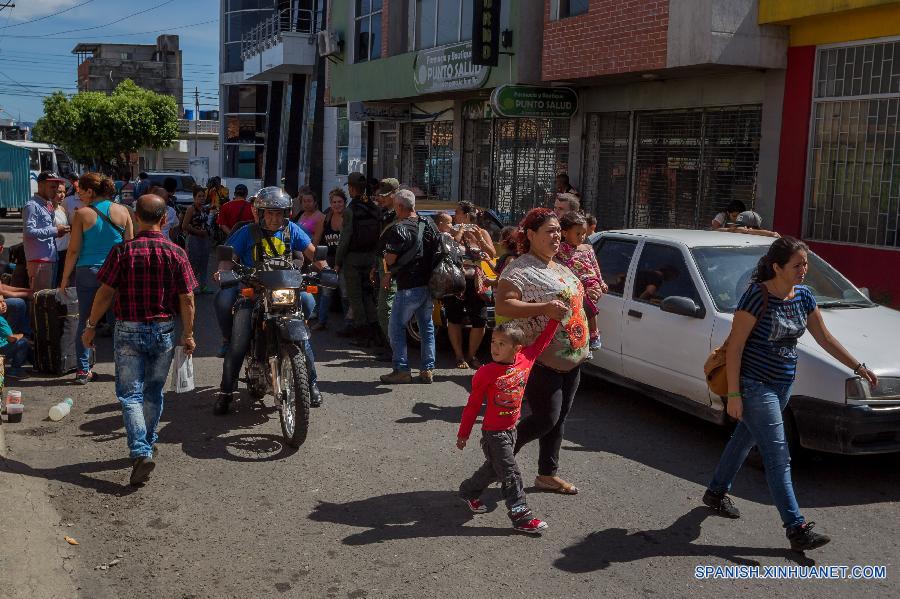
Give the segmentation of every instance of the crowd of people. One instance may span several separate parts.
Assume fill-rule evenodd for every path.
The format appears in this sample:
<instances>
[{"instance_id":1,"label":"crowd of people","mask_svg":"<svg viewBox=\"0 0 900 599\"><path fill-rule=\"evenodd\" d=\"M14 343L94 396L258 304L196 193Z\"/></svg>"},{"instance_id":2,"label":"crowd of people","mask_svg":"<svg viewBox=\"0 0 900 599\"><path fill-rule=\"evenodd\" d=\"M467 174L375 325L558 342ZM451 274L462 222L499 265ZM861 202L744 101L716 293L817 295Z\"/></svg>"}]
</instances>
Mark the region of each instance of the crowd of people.
<instances>
[{"instance_id":1,"label":"crowd of people","mask_svg":"<svg viewBox=\"0 0 900 599\"><path fill-rule=\"evenodd\" d=\"M274 187L250 196L245 185L235 186L234 199L222 198L220 181L194 191L194 202L180 218L171 203L174 181L141 189L132 210L110 201L115 191L111 180L91 172L69 183L46 171L38 177L38 192L23 209L27 286L0 286L0 352L6 357L9 377L21 376L30 348L26 298L41 289L75 290L79 309L76 383L89 384L94 378L91 353L97 331L113 321L117 397L122 405L132 465L131 483L138 485L149 479L163 399L162 391L175 346L175 317L181 317L184 352L193 352L194 295L209 293L219 273L208 274L213 225L222 229L241 264L252 267L265 253L302 254L313 269L331 267L340 275L340 288L300 300L314 332L328 329L339 298L344 325L335 333L392 365L379 379L382 384L433 383L437 365L433 277L440 258L457 255L465 284L456 293L440 297L456 368L476 371L455 440L459 450L466 446L479 411L486 402L481 443L486 462L459 487L459 496L474 514L487 511L479 496L490 483L499 481L513 527L525 533L539 533L548 527L529 510L516 454L528 443L538 441L536 489L574 496L580 489L560 475L560 449L566 422L579 387L582 364L602 346L602 322L598 322L598 304L608 289L588 237L597 227L596 218L581 213L580 196L565 174L560 174L552 207L531 209L517 225L501 229L496 238L479 225L479 209L467 200L431 216L418 213L416 193L390 177L373 186L361 172L348 175L347 190L332 189L324 212L315 191L303 187L293 199ZM757 444L763 457L770 489L793 549L812 549L829 541L802 517L791 484L790 463L781 416L795 375L796 355L789 347L808 328L823 348L874 385L875 375L851 356L827 331L810 290L803 285L808 249L795 239L777 238L759 265L737 309L728 349L728 413L739 422L702 500L720 515L736 519L740 514L727 493L750 449ZM217 290L214 305L222 339L223 376L213 412L226 415L237 391L237 378L249 343L251 304L240 300L237 286ZM760 216L734 201L710 223L713 229L765 234ZM304 342L313 406L322 406L311 341ZM415 322L420 344L419 373L414 378L407 343L410 322ZM491 333L489 360L480 351L487 332L487 306L494 305L497 325ZM317 262L315 248L327 246L327 259ZM232 268L228 261L217 264L220 271ZM523 402L528 404L529 414L520 418ZM664 272L655 285L666 284Z\"/></svg>"}]
</instances>

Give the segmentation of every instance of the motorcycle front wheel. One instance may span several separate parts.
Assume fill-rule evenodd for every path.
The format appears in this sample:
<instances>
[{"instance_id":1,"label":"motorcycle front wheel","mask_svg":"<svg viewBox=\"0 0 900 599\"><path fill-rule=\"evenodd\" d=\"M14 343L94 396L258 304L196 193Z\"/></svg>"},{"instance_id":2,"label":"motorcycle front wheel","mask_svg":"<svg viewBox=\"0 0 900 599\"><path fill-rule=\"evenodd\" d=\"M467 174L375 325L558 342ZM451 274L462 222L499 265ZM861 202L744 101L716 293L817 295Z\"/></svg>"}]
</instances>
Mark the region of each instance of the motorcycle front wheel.
<instances>
[{"instance_id":1,"label":"motorcycle front wheel","mask_svg":"<svg viewBox=\"0 0 900 599\"><path fill-rule=\"evenodd\" d=\"M280 352L277 373L279 380L276 388L280 389L280 420L283 433L286 443L293 447L300 447L306 439L308 431L311 401L308 375L304 353L294 344L284 344Z\"/></svg>"}]
</instances>

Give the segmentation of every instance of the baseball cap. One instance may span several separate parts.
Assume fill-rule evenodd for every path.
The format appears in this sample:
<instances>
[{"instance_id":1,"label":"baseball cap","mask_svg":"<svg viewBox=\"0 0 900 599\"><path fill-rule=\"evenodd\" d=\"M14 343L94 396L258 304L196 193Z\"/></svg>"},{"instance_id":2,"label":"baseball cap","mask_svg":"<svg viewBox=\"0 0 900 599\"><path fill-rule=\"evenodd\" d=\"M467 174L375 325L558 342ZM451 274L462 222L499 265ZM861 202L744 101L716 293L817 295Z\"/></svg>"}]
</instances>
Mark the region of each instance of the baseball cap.
<instances>
[{"instance_id":1,"label":"baseball cap","mask_svg":"<svg viewBox=\"0 0 900 599\"><path fill-rule=\"evenodd\" d=\"M381 181L379 186L378 193L379 196L384 196L392 194L396 192L400 187L399 181L395 178L386 178Z\"/></svg>"},{"instance_id":2,"label":"baseball cap","mask_svg":"<svg viewBox=\"0 0 900 599\"><path fill-rule=\"evenodd\" d=\"M759 229L762 225L762 217L757 213L753 211L744 211L738 215L735 221L735 225L741 227L746 227L752 229Z\"/></svg>"},{"instance_id":3,"label":"baseball cap","mask_svg":"<svg viewBox=\"0 0 900 599\"><path fill-rule=\"evenodd\" d=\"M359 172L353 172L348 175L347 182L348 185L365 186L367 185L367 181L366 176Z\"/></svg>"},{"instance_id":4,"label":"baseball cap","mask_svg":"<svg viewBox=\"0 0 900 599\"><path fill-rule=\"evenodd\" d=\"M42 172L38 175L37 180L38 184L39 183L47 181L58 181L64 183L67 181L55 173L55 172L48 170Z\"/></svg>"}]
</instances>

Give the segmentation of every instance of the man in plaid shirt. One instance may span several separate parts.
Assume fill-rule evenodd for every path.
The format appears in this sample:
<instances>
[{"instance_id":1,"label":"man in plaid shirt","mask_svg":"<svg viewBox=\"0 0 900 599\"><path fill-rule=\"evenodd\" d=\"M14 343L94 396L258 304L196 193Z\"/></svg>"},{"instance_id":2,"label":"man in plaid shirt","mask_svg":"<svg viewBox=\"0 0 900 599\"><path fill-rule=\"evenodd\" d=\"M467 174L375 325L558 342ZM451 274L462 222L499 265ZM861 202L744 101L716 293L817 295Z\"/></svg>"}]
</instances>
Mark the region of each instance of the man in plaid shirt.
<instances>
[{"instance_id":1,"label":"man in plaid shirt","mask_svg":"<svg viewBox=\"0 0 900 599\"><path fill-rule=\"evenodd\" d=\"M109 309L114 299L116 320L114 343L116 374L116 395L122 406L132 466L130 485L138 486L146 482L155 466L153 459L154 446L158 436L156 430L163 408L163 390L174 354L175 315L179 313L182 323L182 344L187 355L195 349L193 330L195 309L193 291L197 283L185 251L164 237L161 231L167 212L167 204L158 196L150 194L138 198L135 215L139 230L134 238L113 248L97 275L101 285L95 297L82 339L86 347L93 347L96 324Z\"/></svg>"}]
</instances>

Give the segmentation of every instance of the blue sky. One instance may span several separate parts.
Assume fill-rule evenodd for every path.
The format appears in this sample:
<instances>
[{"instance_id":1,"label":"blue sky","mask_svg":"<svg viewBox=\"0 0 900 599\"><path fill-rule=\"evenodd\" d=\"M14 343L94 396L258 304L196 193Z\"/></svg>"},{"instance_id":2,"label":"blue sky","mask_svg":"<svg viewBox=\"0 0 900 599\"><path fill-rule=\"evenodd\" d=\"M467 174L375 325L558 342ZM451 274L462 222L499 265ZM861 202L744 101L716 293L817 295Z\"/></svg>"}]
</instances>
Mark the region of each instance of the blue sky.
<instances>
[{"instance_id":1,"label":"blue sky","mask_svg":"<svg viewBox=\"0 0 900 599\"><path fill-rule=\"evenodd\" d=\"M218 83L219 0L13 0L17 7L0 9L0 117L34 121L43 113L41 97L59 89L67 93L76 92L76 58L70 51L80 42L154 44L157 36L166 33L179 34L184 65L183 70L186 108L194 107L193 92L195 86L199 86L201 95L201 109L218 109Z\"/></svg>"}]
</instances>

